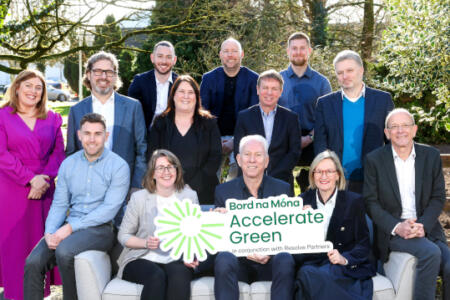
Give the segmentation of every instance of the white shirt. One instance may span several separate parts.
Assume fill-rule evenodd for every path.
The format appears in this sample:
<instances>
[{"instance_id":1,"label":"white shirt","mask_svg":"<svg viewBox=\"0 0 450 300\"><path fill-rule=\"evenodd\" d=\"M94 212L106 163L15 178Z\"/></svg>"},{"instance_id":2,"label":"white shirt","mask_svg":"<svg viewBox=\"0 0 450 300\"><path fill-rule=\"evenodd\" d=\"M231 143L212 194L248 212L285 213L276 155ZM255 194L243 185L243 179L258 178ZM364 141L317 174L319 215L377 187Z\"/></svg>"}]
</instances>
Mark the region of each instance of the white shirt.
<instances>
[{"instance_id":1,"label":"white shirt","mask_svg":"<svg viewBox=\"0 0 450 300\"><path fill-rule=\"evenodd\" d=\"M145 259L158 263L166 264L174 261L170 256L170 251L164 252L159 248L154 250L150 250L148 253L140 258ZM168 207L178 200L173 193L170 197L165 197L157 195L156 199L157 205L157 211L158 209L157 217L163 217L162 213L163 209ZM156 224L155 231L162 227ZM160 237L160 246L163 241ZM153 222L153 220L150 221Z\"/></svg>"},{"instance_id":2,"label":"white shirt","mask_svg":"<svg viewBox=\"0 0 450 300\"><path fill-rule=\"evenodd\" d=\"M156 116L162 113L167 107L168 99L168 95L170 83L172 83L172 72L170 72L168 79L166 82L159 82L156 76L156 71L155 74L156 87L157 95L157 99L154 116Z\"/></svg>"},{"instance_id":3,"label":"white shirt","mask_svg":"<svg viewBox=\"0 0 450 300\"><path fill-rule=\"evenodd\" d=\"M361 96L365 98L365 94L366 88L364 83L363 81L363 86L360 93L356 98L351 98L347 96L349 95L346 95L344 90L342 89L341 88L342 96L342 100L344 99L344 95L350 102L354 102L353 103L357 101Z\"/></svg>"},{"instance_id":4,"label":"white shirt","mask_svg":"<svg viewBox=\"0 0 450 300\"><path fill-rule=\"evenodd\" d=\"M317 189L316 194L316 199L317 209L321 209L323 211L324 217L324 238L326 238L329 225L334 209L336 204L337 192L337 187L336 189L331 197L325 204L320 201L319 195L319 191Z\"/></svg>"},{"instance_id":5,"label":"white shirt","mask_svg":"<svg viewBox=\"0 0 450 300\"><path fill-rule=\"evenodd\" d=\"M415 190L415 159L416 155L415 150L413 144L412 150L410 154L406 160L401 159L396 152L392 146L392 148L395 167L396 173L399 189L402 206L402 211L401 218L404 219L416 218L416 208L415 201L416 203Z\"/></svg>"},{"instance_id":6,"label":"white shirt","mask_svg":"<svg viewBox=\"0 0 450 300\"><path fill-rule=\"evenodd\" d=\"M110 97L108 99L104 104L92 94L92 100L93 112L101 115L105 118L106 122L106 131L109 132L109 136L105 144L105 146L112 151L113 141L114 116L114 93L112 93Z\"/></svg>"}]
</instances>

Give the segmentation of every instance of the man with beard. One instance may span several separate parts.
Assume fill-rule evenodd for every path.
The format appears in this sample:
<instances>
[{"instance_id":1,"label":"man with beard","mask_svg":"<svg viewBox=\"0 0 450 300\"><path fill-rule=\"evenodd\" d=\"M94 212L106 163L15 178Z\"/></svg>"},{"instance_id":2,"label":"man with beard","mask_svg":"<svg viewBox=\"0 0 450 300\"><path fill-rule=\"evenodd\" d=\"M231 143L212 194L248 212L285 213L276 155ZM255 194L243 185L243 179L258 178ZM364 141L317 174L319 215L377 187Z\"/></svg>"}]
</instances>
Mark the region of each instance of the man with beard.
<instances>
[{"instance_id":1,"label":"man with beard","mask_svg":"<svg viewBox=\"0 0 450 300\"><path fill-rule=\"evenodd\" d=\"M151 61L154 65L154 69L137 75L134 78L128 90L128 96L136 99L140 101L142 105L145 117L146 127L148 129L154 118L156 116L162 113L167 107L168 96L173 83L176 79L178 75L171 71L177 60L174 47L169 41L160 41L153 47L153 52L150 56Z\"/></svg>"},{"instance_id":2,"label":"man with beard","mask_svg":"<svg viewBox=\"0 0 450 300\"><path fill-rule=\"evenodd\" d=\"M362 60L358 53L350 50L344 50L337 54L333 62L337 79L341 90L329 94L318 99L316 110L315 135L314 150L317 155L327 149L334 151L339 157L344 168L347 181L347 188L351 191L361 194L363 185L363 163L367 154L385 144L384 126L385 118L394 107L393 102L389 93L366 86L363 81L364 69Z\"/></svg>"},{"instance_id":3,"label":"man with beard","mask_svg":"<svg viewBox=\"0 0 450 300\"><path fill-rule=\"evenodd\" d=\"M280 72L284 80L283 92L279 101L279 105L286 107L298 114L302 131L301 143L302 153L298 163L299 166L309 166L314 158L314 149L313 145L316 102L318 98L331 92L331 87L327 78L310 67L308 63L312 50L309 37L305 34L301 32L295 32L288 38L287 53L290 63L288 68ZM296 179L303 193L309 184L308 179L308 170L302 169Z\"/></svg>"},{"instance_id":4,"label":"man with beard","mask_svg":"<svg viewBox=\"0 0 450 300\"><path fill-rule=\"evenodd\" d=\"M106 130L109 134L109 138L105 143L106 148L116 153L128 163L130 169L131 179L130 185L132 190L141 188L142 178L146 169L146 157L147 147L145 122L141 104L136 100L119 94L115 92L122 84L117 72L118 68L118 62L116 58L112 53L100 52L91 56L88 60L85 69L85 74L83 80L84 85L91 91L91 95L70 108L68 123L66 155L70 155L82 149L82 144L76 135L79 128L80 121L84 115L94 112L103 116L106 120ZM124 212L120 211L114 225L119 226Z\"/></svg>"},{"instance_id":5,"label":"man with beard","mask_svg":"<svg viewBox=\"0 0 450 300\"><path fill-rule=\"evenodd\" d=\"M237 167L233 152L233 135L238 113L243 110L259 102L256 89L258 74L248 68L241 66L244 53L240 42L233 38L229 38L221 44L219 55L223 65L203 75L200 89L202 105L217 117L218 124L222 139L222 151L225 160L229 155L230 165L228 180L237 176Z\"/></svg>"},{"instance_id":6,"label":"man with beard","mask_svg":"<svg viewBox=\"0 0 450 300\"><path fill-rule=\"evenodd\" d=\"M45 235L35 247L26 260L24 279L24 300L42 300L44 296L44 284L46 272L58 266L63 284L63 299L68 300L76 300L77 296L74 266L74 257L79 253L90 250L108 251L113 244L114 234L111 221L119 209L128 191L130 171L126 162L116 154L107 149L105 145L109 135L106 129L105 119L100 115L93 112L82 117L77 135L82 145L82 149L64 160L59 169L54 198L45 223Z\"/></svg>"}]
</instances>

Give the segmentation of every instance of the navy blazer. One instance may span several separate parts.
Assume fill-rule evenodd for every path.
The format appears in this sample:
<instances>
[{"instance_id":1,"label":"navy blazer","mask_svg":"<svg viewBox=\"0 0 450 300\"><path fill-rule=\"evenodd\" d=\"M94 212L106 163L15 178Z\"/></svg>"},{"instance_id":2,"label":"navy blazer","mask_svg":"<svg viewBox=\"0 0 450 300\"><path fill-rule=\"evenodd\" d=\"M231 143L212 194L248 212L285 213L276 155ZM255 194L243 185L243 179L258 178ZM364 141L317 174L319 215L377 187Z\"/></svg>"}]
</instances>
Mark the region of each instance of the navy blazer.
<instances>
[{"instance_id":1,"label":"navy blazer","mask_svg":"<svg viewBox=\"0 0 450 300\"><path fill-rule=\"evenodd\" d=\"M367 155L364 178L363 196L369 213L375 225L374 234L376 249L381 261L387 261L389 253L388 246L392 231L396 224L401 222L402 205L391 144L389 144ZM446 244L446 239L441 225L438 219L445 202L445 184L440 155L438 150L429 146L415 143L414 146L416 155L415 160L415 189L417 222L423 224L426 237L432 240L440 240Z\"/></svg>"},{"instance_id":2,"label":"navy blazer","mask_svg":"<svg viewBox=\"0 0 450 300\"><path fill-rule=\"evenodd\" d=\"M338 250L340 254L347 259L348 265L344 266L344 273L350 277L357 279L366 279L376 275L374 265L369 261L370 245L369 233L365 217L365 212L364 203L360 195L349 191L338 191L335 207L332 214L327 233L326 240L333 243L333 248ZM300 195L303 199L305 205L311 205L312 209L317 209L316 194L316 188L305 192ZM323 264L329 261L327 255L321 255Z\"/></svg>"},{"instance_id":3,"label":"navy blazer","mask_svg":"<svg viewBox=\"0 0 450 300\"><path fill-rule=\"evenodd\" d=\"M214 203L215 207L225 207L227 199L234 198L232 199L245 200L249 198L244 194L245 183L242 176L240 176L232 180L221 184L216 187L215 192L215 199ZM276 196L284 194L292 198L293 194L290 185L285 182L269 176L264 175L263 182L263 187L262 194L264 199L271 196Z\"/></svg>"},{"instance_id":4,"label":"navy blazer","mask_svg":"<svg viewBox=\"0 0 450 300\"><path fill-rule=\"evenodd\" d=\"M342 92L338 91L319 98L317 104L315 115L316 120L314 128L314 151L316 155L327 149L334 151L342 162L343 148L343 140L344 136L343 129L343 109ZM364 159L367 154L373 150L384 145L385 141L384 130L384 123L387 115L394 107L390 94L386 92L370 88L366 86L365 97L363 138L362 145L361 165L363 165Z\"/></svg>"},{"instance_id":5,"label":"navy blazer","mask_svg":"<svg viewBox=\"0 0 450 300\"><path fill-rule=\"evenodd\" d=\"M280 179L289 183L293 186L293 179L292 170L295 167L301 152L301 132L300 125L297 114L284 107L278 105L275 117L273 128L272 139L268 149L269 155L269 164L266 170L267 175ZM264 127L260 107L259 105L255 105L239 113L234 134L234 153L236 156L239 152L239 144L242 137L249 135L258 134L265 137Z\"/></svg>"},{"instance_id":6,"label":"navy blazer","mask_svg":"<svg viewBox=\"0 0 450 300\"><path fill-rule=\"evenodd\" d=\"M155 76L155 70L151 70L146 72L135 75L133 80L129 87L127 95L138 100L141 102L143 109L145 118L146 128L148 129L153 119L156 107L157 99L157 92ZM174 82L178 76L176 73L172 72L172 82ZM170 83L168 93L169 96L173 83Z\"/></svg>"},{"instance_id":7,"label":"navy blazer","mask_svg":"<svg viewBox=\"0 0 450 300\"><path fill-rule=\"evenodd\" d=\"M113 142L112 150L126 161L130 167L131 181L131 187L141 188L142 179L146 170L147 134L142 108L140 103L136 100L119 94L114 92L114 117ZM89 96L70 108L68 120L66 155L70 155L83 148L81 143L77 135L81 119L84 115L93 112L92 103L92 97Z\"/></svg>"},{"instance_id":8,"label":"navy blazer","mask_svg":"<svg viewBox=\"0 0 450 300\"><path fill-rule=\"evenodd\" d=\"M202 78L200 89L200 93L203 107L211 112L215 116L219 117L221 113L224 99L225 79L226 75L222 66L217 68L204 74ZM240 111L258 103L259 100L256 89L258 74L251 70L245 67L241 67L237 76L234 100L235 102L235 114L236 118Z\"/></svg>"}]
</instances>

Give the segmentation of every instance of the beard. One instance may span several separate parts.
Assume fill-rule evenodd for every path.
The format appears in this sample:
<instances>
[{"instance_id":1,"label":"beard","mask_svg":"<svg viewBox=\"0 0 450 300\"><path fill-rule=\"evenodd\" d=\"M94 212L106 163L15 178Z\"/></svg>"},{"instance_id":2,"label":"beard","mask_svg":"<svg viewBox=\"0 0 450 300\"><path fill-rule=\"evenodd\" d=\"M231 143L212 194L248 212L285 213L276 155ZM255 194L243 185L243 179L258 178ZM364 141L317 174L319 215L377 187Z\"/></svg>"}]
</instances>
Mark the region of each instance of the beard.
<instances>
[{"instance_id":1,"label":"beard","mask_svg":"<svg viewBox=\"0 0 450 300\"><path fill-rule=\"evenodd\" d=\"M158 65L155 65L154 67L156 72L160 74L161 75L165 75L169 73L170 71L171 73L172 67L168 68L167 71L163 72L163 70L162 72Z\"/></svg>"},{"instance_id":2,"label":"beard","mask_svg":"<svg viewBox=\"0 0 450 300\"><path fill-rule=\"evenodd\" d=\"M296 66L301 67L305 66L308 62L306 58L301 57L299 58L295 58L290 61L292 65Z\"/></svg>"},{"instance_id":3,"label":"beard","mask_svg":"<svg viewBox=\"0 0 450 300\"><path fill-rule=\"evenodd\" d=\"M96 85L91 83L91 85L94 91L99 94L102 95L106 95L110 94L113 89L113 87L112 86L108 86L104 88L102 88Z\"/></svg>"}]
</instances>

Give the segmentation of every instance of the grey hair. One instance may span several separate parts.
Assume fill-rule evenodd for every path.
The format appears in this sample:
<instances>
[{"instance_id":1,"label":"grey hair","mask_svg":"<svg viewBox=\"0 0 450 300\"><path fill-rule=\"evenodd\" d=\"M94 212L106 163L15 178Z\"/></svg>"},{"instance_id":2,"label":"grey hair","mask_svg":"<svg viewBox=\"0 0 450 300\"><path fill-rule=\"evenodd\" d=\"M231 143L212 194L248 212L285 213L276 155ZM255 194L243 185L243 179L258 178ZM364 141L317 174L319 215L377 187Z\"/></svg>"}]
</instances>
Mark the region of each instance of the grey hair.
<instances>
[{"instance_id":1,"label":"grey hair","mask_svg":"<svg viewBox=\"0 0 450 300\"><path fill-rule=\"evenodd\" d=\"M234 38L232 37L230 37L228 38L222 42L221 47L220 49L222 50L225 44L225 43L230 42L234 42L238 47L239 52L241 55L242 51L242 46L240 42Z\"/></svg>"},{"instance_id":2,"label":"grey hair","mask_svg":"<svg viewBox=\"0 0 450 300\"><path fill-rule=\"evenodd\" d=\"M260 143L263 146L265 155L268 156L268 145L267 141L263 136L259 135L255 134L257 135L248 135L244 137L240 140L239 147L239 153L242 153L245 146L249 143L253 141Z\"/></svg>"},{"instance_id":3,"label":"grey hair","mask_svg":"<svg viewBox=\"0 0 450 300\"><path fill-rule=\"evenodd\" d=\"M356 62L359 66L363 67L363 62L360 56L357 52L350 50L343 50L337 54L333 61L334 68L336 69L336 64L344 60L346 60L350 59Z\"/></svg>"},{"instance_id":4,"label":"grey hair","mask_svg":"<svg viewBox=\"0 0 450 300\"><path fill-rule=\"evenodd\" d=\"M410 118L412 122L413 125L415 125L415 121L413 115L407 110L403 108L395 108L397 109L393 109L391 112L390 111L386 117L385 122L385 127L387 130L388 126L389 120L393 115L400 113L404 113L407 114Z\"/></svg>"},{"instance_id":5,"label":"grey hair","mask_svg":"<svg viewBox=\"0 0 450 300\"><path fill-rule=\"evenodd\" d=\"M157 48L161 46L168 47L170 48L174 56L176 56L175 51L175 49L172 43L168 41L161 41L155 44L153 49L153 53L156 52Z\"/></svg>"},{"instance_id":6,"label":"grey hair","mask_svg":"<svg viewBox=\"0 0 450 300\"><path fill-rule=\"evenodd\" d=\"M308 179L309 177L309 188L312 189L318 188L317 187L314 181L314 173L315 169L319 163L325 159L331 159L334 163L339 176L339 178L336 184L338 190L345 190L346 184L346 180L344 175L344 171L339 159L335 152L334 152L330 150L325 150L317 155L312 162L310 167L309 174Z\"/></svg>"},{"instance_id":7,"label":"grey hair","mask_svg":"<svg viewBox=\"0 0 450 300\"><path fill-rule=\"evenodd\" d=\"M259 75L258 79L257 80L257 86L259 87L262 81L262 80L269 79L273 79L277 80L280 84L281 89L283 88L284 82L283 77L278 72L273 69L271 69L266 71L265 71Z\"/></svg>"},{"instance_id":8,"label":"grey hair","mask_svg":"<svg viewBox=\"0 0 450 300\"><path fill-rule=\"evenodd\" d=\"M88 73L92 71L93 65L97 62L102 60L106 60L110 61L113 66L114 72L118 73L119 67L118 61L115 55L111 53L101 51L99 52L94 54L90 57L86 63L85 68L85 73L83 77L83 84L90 90L91 90L91 86L90 81L87 76ZM122 86L122 82L118 74L117 75L117 77L116 82L114 86L114 90L118 90Z\"/></svg>"}]
</instances>

